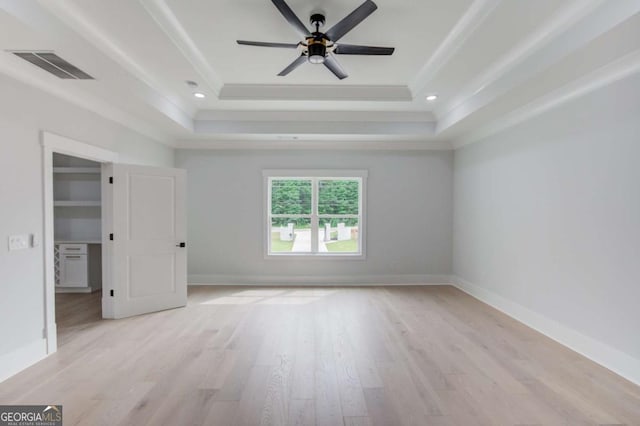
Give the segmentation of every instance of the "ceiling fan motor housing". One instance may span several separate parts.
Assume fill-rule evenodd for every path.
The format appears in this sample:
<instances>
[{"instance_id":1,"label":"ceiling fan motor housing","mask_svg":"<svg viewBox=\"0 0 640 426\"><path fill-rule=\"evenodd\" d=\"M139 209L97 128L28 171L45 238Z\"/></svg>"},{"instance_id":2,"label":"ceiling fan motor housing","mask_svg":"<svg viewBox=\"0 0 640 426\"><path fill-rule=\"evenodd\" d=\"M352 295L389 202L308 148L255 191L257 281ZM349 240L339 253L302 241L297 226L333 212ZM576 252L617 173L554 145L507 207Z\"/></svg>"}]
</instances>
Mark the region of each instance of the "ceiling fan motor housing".
<instances>
[{"instance_id":1,"label":"ceiling fan motor housing","mask_svg":"<svg viewBox=\"0 0 640 426\"><path fill-rule=\"evenodd\" d=\"M310 63L318 64L324 62L326 56L327 50L327 41L326 37L322 34L318 33L314 33L314 36L307 39L308 59Z\"/></svg>"}]
</instances>

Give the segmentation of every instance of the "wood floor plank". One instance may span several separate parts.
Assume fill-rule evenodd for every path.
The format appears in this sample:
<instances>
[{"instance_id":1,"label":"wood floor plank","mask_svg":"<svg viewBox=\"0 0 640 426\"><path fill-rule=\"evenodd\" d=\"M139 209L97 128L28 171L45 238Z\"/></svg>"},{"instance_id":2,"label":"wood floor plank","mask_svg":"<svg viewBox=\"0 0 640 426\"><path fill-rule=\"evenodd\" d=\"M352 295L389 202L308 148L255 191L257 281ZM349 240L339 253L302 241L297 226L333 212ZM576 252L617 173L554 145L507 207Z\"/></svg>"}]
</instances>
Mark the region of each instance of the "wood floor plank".
<instances>
[{"instance_id":1,"label":"wood floor plank","mask_svg":"<svg viewBox=\"0 0 640 426\"><path fill-rule=\"evenodd\" d=\"M293 360L291 355L281 354L278 364L272 367L268 381L267 388L267 393L261 416L260 424L264 426L271 425L284 425L288 423L288 419L290 412L290 391L292 383L292 374Z\"/></svg>"},{"instance_id":2,"label":"wood floor plank","mask_svg":"<svg viewBox=\"0 0 640 426\"><path fill-rule=\"evenodd\" d=\"M237 425L242 426L247 426L258 425L262 423L263 414L269 381L270 375L270 367L264 366L258 366L256 365L251 368L247 383L243 388L242 395L238 407L237 420Z\"/></svg>"},{"instance_id":3,"label":"wood floor plank","mask_svg":"<svg viewBox=\"0 0 640 426\"><path fill-rule=\"evenodd\" d=\"M368 409L370 423L374 426L389 426L402 424L402 423L388 395L386 395L384 388L365 388L363 391Z\"/></svg>"},{"instance_id":4,"label":"wood floor plank","mask_svg":"<svg viewBox=\"0 0 640 426\"><path fill-rule=\"evenodd\" d=\"M240 402L236 401L213 401L206 414L203 424L210 426L224 426L235 425L239 411L238 407Z\"/></svg>"},{"instance_id":5,"label":"wood floor plank","mask_svg":"<svg viewBox=\"0 0 640 426\"><path fill-rule=\"evenodd\" d=\"M330 426L343 425L343 417L338 384L330 330L329 325L329 319L326 304L321 302L316 313L315 335L316 347L316 353L314 371L314 390L316 421L316 425L321 426Z\"/></svg>"},{"instance_id":6,"label":"wood floor plank","mask_svg":"<svg viewBox=\"0 0 640 426\"><path fill-rule=\"evenodd\" d=\"M371 424L368 417L351 417L345 416L344 418L344 422L345 426L371 426Z\"/></svg>"},{"instance_id":7,"label":"wood floor plank","mask_svg":"<svg viewBox=\"0 0 640 426\"><path fill-rule=\"evenodd\" d=\"M425 425L446 426L500 425L640 425L640 388L576 353L450 286L406 287L259 288L191 286L188 307L119 320L100 320L100 294L60 294L56 298L59 351L0 384L0 404L62 404L66 424L73 425L320 425L362 425L381 426Z\"/></svg>"},{"instance_id":8,"label":"wood floor plank","mask_svg":"<svg viewBox=\"0 0 640 426\"><path fill-rule=\"evenodd\" d=\"M315 352L316 345L315 338L314 320L312 315L300 315L297 321L296 340L295 357L290 398L298 400L310 400L314 399L315 393L315 367L316 363Z\"/></svg>"},{"instance_id":9,"label":"wood floor plank","mask_svg":"<svg viewBox=\"0 0 640 426\"><path fill-rule=\"evenodd\" d=\"M315 405L313 399L292 399L289 404L290 408L287 424L287 426L311 426L315 425Z\"/></svg>"},{"instance_id":10,"label":"wood floor plank","mask_svg":"<svg viewBox=\"0 0 640 426\"><path fill-rule=\"evenodd\" d=\"M365 417L368 415L360 380L354 359L351 343L347 334L345 317L341 313L341 304L330 308L331 316L331 322L333 353L342 411L343 417Z\"/></svg>"}]
</instances>

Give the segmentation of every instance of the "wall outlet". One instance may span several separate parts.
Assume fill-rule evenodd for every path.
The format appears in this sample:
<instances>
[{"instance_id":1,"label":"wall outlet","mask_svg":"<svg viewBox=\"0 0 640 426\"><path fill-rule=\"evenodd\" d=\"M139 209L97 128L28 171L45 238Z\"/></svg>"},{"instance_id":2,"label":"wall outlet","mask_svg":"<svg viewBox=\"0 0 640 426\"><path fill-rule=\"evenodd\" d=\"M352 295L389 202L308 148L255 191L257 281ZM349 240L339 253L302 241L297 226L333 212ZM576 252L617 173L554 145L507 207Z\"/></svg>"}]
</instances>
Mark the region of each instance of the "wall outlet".
<instances>
[{"instance_id":1,"label":"wall outlet","mask_svg":"<svg viewBox=\"0 0 640 426\"><path fill-rule=\"evenodd\" d=\"M30 239L29 235L14 235L9 237L9 249L10 251L26 249L28 248Z\"/></svg>"}]
</instances>

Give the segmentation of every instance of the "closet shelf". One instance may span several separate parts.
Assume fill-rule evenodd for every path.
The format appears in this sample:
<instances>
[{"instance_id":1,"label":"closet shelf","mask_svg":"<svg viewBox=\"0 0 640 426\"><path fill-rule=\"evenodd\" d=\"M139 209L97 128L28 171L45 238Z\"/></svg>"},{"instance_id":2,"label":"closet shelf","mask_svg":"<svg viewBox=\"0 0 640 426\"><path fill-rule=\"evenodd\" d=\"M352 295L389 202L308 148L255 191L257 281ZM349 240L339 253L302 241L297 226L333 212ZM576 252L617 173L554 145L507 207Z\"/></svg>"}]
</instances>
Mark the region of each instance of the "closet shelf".
<instances>
[{"instance_id":1,"label":"closet shelf","mask_svg":"<svg viewBox=\"0 0 640 426\"><path fill-rule=\"evenodd\" d=\"M59 207L97 207L101 206L101 201L69 201L58 200L54 201L54 206Z\"/></svg>"},{"instance_id":2,"label":"closet shelf","mask_svg":"<svg viewBox=\"0 0 640 426\"><path fill-rule=\"evenodd\" d=\"M54 173L67 174L73 173L78 174L101 174L101 169L97 167L54 167L53 170Z\"/></svg>"},{"instance_id":3,"label":"closet shelf","mask_svg":"<svg viewBox=\"0 0 640 426\"><path fill-rule=\"evenodd\" d=\"M102 244L102 240L86 239L57 239L54 241L55 245L62 244Z\"/></svg>"}]
</instances>

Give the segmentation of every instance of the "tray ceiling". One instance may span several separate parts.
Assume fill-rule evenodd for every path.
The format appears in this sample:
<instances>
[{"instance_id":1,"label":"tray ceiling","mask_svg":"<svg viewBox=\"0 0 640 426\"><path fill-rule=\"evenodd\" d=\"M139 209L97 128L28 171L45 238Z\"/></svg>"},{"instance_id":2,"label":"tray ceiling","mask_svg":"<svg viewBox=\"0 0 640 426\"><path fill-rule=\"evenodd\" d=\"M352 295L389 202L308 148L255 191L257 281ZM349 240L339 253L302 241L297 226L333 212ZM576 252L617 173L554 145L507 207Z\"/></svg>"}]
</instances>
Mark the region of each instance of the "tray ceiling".
<instances>
[{"instance_id":1,"label":"tray ceiling","mask_svg":"<svg viewBox=\"0 0 640 426\"><path fill-rule=\"evenodd\" d=\"M97 78L91 82L61 82L4 51L0 55L0 72L34 85L174 146L231 147L234 141L251 141L251 145L312 140L334 148L339 141L378 144L404 140L403 148L439 148L473 141L473 135L500 128L505 115L519 109L521 115L550 96L558 101L582 94L640 71L640 1L606 2L587 0L539 0L528 2L501 0L404 1L376 0L379 9L342 39L346 43L396 47L393 57L340 56L340 60L350 77L340 82L325 67L306 63L285 78L276 75L297 56L295 51L239 46L236 39L297 43L299 37L269 0L90 0L24 1L0 0L0 47L4 50L50 50ZM313 11L325 12L327 29L358 6L361 0L288 0L289 4L305 24ZM196 81L206 98L196 99L185 80ZM439 100L427 103L425 96L437 92Z\"/></svg>"}]
</instances>

